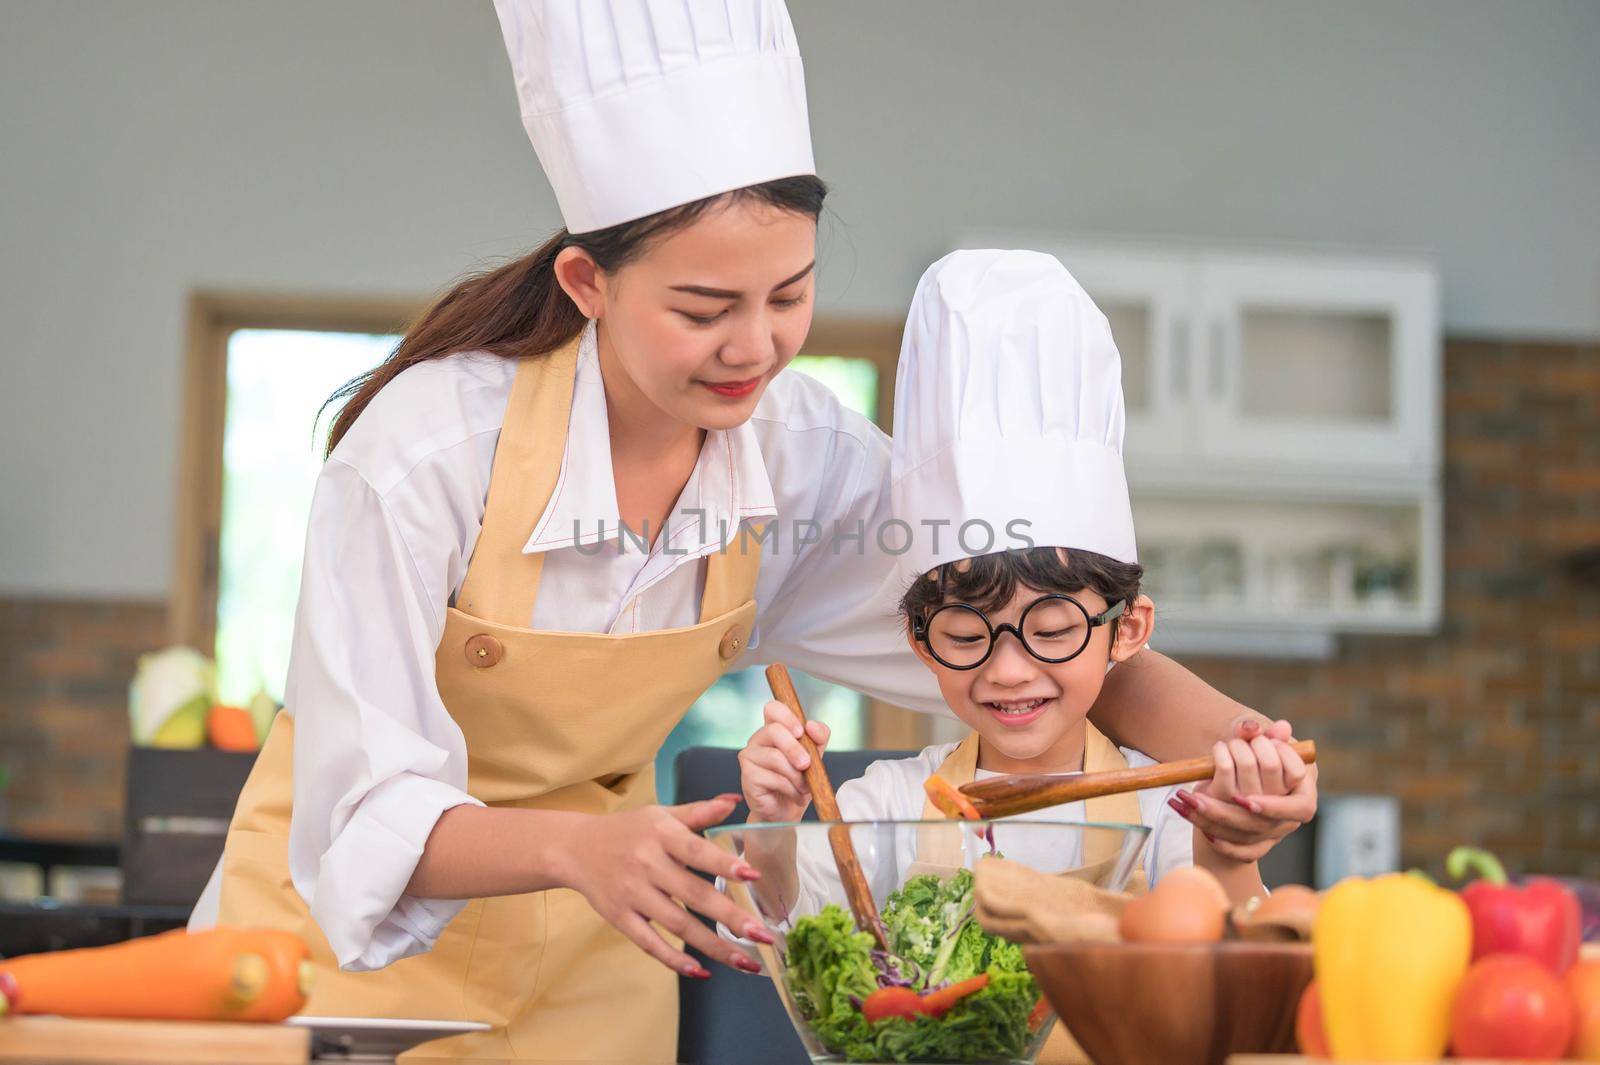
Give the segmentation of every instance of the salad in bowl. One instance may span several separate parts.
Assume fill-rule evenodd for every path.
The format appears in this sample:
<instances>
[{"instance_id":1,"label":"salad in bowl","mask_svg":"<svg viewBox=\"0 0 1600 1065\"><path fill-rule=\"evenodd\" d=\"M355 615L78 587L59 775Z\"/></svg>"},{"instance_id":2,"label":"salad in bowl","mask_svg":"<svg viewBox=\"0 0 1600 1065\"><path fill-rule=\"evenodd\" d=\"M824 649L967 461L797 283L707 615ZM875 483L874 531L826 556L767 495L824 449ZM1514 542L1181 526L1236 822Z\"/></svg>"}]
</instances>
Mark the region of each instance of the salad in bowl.
<instances>
[{"instance_id":1,"label":"salad in bowl","mask_svg":"<svg viewBox=\"0 0 1600 1065\"><path fill-rule=\"evenodd\" d=\"M1122 890L1135 866L1147 832L1142 826L1030 821L907 821L736 825L708 829L707 837L737 854L763 874L754 884L727 883L723 889L756 914L776 941L775 947L750 946L761 958L808 1053L815 1062L905 1062L1032 1063L1047 1039L1055 1018L1015 944L985 931L979 921L974 868L998 855L1046 873L1074 876L1111 891ZM833 841L846 831L859 861L883 931L883 942L854 916L834 856Z\"/></svg>"}]
</instances>

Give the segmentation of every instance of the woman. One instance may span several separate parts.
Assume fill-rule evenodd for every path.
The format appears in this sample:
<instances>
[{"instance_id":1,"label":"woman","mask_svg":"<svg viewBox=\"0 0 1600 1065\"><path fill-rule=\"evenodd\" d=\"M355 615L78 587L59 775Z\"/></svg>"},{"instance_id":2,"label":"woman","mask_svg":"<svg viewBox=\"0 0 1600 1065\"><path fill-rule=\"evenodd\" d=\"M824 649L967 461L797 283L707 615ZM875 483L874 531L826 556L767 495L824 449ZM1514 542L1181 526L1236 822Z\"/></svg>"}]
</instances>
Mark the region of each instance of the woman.
<instances>
[{"instance_id":1,"label":"woman","mask_svg":"<svg viewBox=\"0 0 1600 1065\"><path fill-rule=\"evenodd\" d=\"M787 523L874 530L888 506L886 439L815 383L780 372L801 346L810 323L816 224L825 189L813 172L800 61L782 0L730 0L712 10L675 3L497 0L527 128L557 195L567 229L530 256L457 286L422 317L390 359L350 387L313 503L284 716L280 716L238 805L221 866L218 921L296 928L311 941L322 971L308 1013L489 1020L494 1031L432 1045L438 1053L505 1058L671 1060L676 1048L675 973L707 977L676 937L733 966L750 964L695 921L688 908L760 938L761 931L689 870L750 878L754 872L695 834L729 815L736 797L668 809L654 805L653 755L690 703L726 669L776 659L900 703L935 709L938 695L883 621L892 560L865 544L796 546ZM1240 709L1167 661L1144 654L1096 710L1107 732L1159 755L1199 753ZM1289 820L1211 811L1242 846L1288 830Z\"/></svg>"}]
</instances>

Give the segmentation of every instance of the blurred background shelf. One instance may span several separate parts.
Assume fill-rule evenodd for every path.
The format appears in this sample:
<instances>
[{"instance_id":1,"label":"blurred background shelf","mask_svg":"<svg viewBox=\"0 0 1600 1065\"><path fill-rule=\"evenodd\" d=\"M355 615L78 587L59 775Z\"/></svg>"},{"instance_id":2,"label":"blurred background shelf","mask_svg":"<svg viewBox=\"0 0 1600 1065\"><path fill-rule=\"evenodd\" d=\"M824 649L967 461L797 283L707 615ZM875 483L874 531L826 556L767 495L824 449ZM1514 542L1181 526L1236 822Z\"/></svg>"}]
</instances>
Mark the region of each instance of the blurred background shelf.
<instances>
[{"instance_id":1,"label":"blurred background shelf","mask_svg":"<svg viewBox=\"0 0 1600 1065\"><path fill-rule=\"evenodd\" d=\"M1155 243L1003 229L965 234L960 245L1034 247L1060 257L1105 313L1122 357L1127 418L1126 463L1147 583L1160 617L1153 646L1176 653L1328 658L1342 633L1426 633L1438 627L1442 575L1439 310L1437 273L1429 263L1408 257L1337 254L1317 249L1242 249L1184 242Z\"/></svg>"}]
</instances>

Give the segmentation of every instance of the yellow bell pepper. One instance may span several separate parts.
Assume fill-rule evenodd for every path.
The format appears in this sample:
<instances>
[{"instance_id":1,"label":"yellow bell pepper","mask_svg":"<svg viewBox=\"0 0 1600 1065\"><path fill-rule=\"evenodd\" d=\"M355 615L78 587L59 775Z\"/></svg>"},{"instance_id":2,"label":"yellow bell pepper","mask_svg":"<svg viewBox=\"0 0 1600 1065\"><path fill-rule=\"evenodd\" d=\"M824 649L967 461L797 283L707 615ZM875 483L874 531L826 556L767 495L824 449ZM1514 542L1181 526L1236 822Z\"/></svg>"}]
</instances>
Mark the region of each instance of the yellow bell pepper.
<instances>
[{"instance_id":1,"label":"yellow bell pepper","mask_svg":"<svg viewBox=\"0 0 1600 1065\"><path fill-rule=\"evenodd\" d=\"M1313 932L1314 963L1328 1045L1335 1060L1399 1061L1441 1058L1448 1044L1452 1004L1471 959L1472 927L1469 911L1458 895L1416 875L1392 874L1369 880L1349 878L1328 891L1316 917Z\"/></svg>"}]
</instances>

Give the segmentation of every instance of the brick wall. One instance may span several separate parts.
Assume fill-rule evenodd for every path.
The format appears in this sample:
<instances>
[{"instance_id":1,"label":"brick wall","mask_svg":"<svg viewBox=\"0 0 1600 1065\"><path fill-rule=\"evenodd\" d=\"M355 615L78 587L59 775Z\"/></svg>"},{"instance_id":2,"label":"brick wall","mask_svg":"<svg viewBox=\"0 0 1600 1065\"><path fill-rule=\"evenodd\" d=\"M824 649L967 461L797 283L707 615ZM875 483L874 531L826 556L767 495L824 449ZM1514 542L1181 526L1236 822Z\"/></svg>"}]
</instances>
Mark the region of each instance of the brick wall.
<instances>
[{"instance_id":1,"label":"brick wall","mask_svg":"<svg viewBox=\"0 0 1600 1065\"><path fill-rule=\"evenodd\" d=\"M123 767L128 744L127 689L139 654L163 646L168 636L164 603L113 601L74 601L0 598L0 764L10 772L11 784L0 796L4 813L0 831L49 838L118 839L122 835Z\"/></svg>"},{"instance_id":2,"label":"brick wall","mask_svg":"<svg viewBox=\"0 0 1600 1065\"><path fill-rule=\"evenodd\" d=\"M1322 787L1329 792L1384 792L1401 797L1404 861L1439 870L1443 855L1458 842L1476 842L1495 848L1517 870L1600 876L1600 585L1571 566L1573 552L1600 547L1600 347L1451 341L1445 349L1445 592L1442 631L1428 636L1346 639L1335 659L1317 664L1199 659L1185 661L1203 677L1254 707L1291 719L1322 746Z\"/></svg>"},{"instance_id":3,"label":"brick wall","mask_svg":"<svg viewBox=\"0 0 1600 1065\"><path fill-rule=\"evenodd\" d=\"M1394 793L1403 800L1405 861L1434 868L1452 844L1470 840L1497 848L1517 868L1600 876L1600 586L1571 572L1565 561L1575 550L1600 545L1600 348L1452 340L1446 347L1446 584L1442 632L1426 637L1348 639L1334 660L1316 663L1198 659L1187 662L1204 677L1253 706L1293 719L1323 746L1326 791ZM165 610L153 603L70 603L0 600L0 758L13 772L7 827L29 833L110 838L119 835L127 687L137 655L165 642Z\"/></svg>"}]
</instances>

